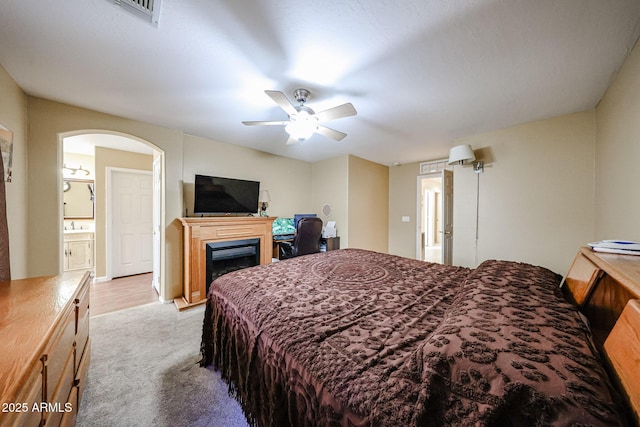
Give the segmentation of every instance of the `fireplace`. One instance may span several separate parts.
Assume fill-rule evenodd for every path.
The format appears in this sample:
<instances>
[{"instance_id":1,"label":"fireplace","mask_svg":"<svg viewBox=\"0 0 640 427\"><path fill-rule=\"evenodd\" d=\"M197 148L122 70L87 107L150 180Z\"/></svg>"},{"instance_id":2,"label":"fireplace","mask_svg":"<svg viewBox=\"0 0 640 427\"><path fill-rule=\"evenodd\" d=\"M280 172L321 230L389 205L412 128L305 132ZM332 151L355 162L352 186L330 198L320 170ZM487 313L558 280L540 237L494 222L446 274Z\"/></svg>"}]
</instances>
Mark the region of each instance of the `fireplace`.
<instances>
[{"instance_id":1,"label":"fireplace","mask_svg":"<svg viewBox=\"0 0 640 427\"><path fill-rule=\"evenodd\" d=\"M213 267L207 265L213 254L209 252L208 244L224 242L222 246L237 246L236 241L259 239L259 245L255 256L259 260L258 264L268 264L272 262L272 224L275 217L228 217L207 217L179 218L183 228L184 259L183 296L175 300L178 309L183 310L192 306L206 302L207 290L213 276L210 270L207 275L207 269ZM228 251L222 253L229 255ZM233 247L225 249L237 249ZM239 246L247 246L243 244Z\"/></svg>"},{"instance_id":2,"label":"fireplace","mask_svg":"<svg viewBox=\"0 0 640 427\"><path fill-rule=\"evenodd\" d=\"M258 238L240 240L211 242L206 244L206 293L208 294L210 283L218 277L230 272L244 268L255 266L260 264L260 239Z\"/></svg>"}]
</instances>

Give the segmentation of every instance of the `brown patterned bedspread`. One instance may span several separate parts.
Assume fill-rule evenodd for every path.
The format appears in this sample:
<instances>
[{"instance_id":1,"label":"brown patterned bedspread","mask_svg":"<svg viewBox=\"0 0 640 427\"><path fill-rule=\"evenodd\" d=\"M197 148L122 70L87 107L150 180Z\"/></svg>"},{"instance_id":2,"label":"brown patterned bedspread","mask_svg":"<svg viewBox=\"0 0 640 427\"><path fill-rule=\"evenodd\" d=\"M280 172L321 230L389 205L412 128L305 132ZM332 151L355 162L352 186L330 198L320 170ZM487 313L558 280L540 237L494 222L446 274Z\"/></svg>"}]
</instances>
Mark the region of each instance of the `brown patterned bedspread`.
<instances>
[{"instance_id":1,"label":"brown patterned bedspread","mask_svg":"<svg viewBox=\"0 0 640 427\"><path fill-rule=\"evenodd\" d=\"M220 371L252 424L263 426L299 426L359 425L382 426L490 425L503 426L546 425L617 425L621 423L608 381L590 341L588 329L570 304L563 300L558 289L559 277L545 268L510 262L488 261L474 270L428 263L354 248L307 256L233 272L219 278L211 285L204 322L202 348L204 365L212 364Z\"/></svg>"}]
</instances>

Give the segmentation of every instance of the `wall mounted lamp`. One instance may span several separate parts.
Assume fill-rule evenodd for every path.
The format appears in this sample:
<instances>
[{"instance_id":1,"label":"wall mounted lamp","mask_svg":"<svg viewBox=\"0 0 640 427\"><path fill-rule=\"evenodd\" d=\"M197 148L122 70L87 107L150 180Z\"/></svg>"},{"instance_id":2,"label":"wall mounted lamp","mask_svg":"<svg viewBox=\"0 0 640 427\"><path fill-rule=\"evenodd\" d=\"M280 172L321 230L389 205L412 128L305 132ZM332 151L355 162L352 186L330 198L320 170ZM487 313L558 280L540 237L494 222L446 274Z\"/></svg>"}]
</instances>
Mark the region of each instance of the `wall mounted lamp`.
<instances>
[{"instance_id":1,"label":"wall mounted lamp","mask_svg":"<svg viewBox=\"0 0 640 427\"><path fill-rule=\"evenodd\" d=\"M473 151L469 145L459 145L450 149L448 164L457 164L462 165L466 163L475 161L475 155Z\"/></svg>"},{"instance_id":2,"label":"wall mounted lamp","mask_svg":"<svg viewBox=\"0 0 640 427\"><path fill-rule=\"evenodd\" d=\"M476 173L480 173L484 172L484 165L483 161L477 161L474 153L470 145L457 145L450 149L448 164L453 165L457 164L461 166L467 164L472 163L474 172Z\"/></svg>"},{"instance_id":3,"label":"wall mounted lamp","mask_svg":"<svg viewBox=\"0 0 640 427\"><path fill-rule=\"evenodd\" d=\"M478 251L479 229L479 221L480 183L480 178L479 174L484 172L484 162L476 159L475 155L470 145L458 145L450 149L448 164L453 165L457 164L462 165L471 163L474 171L477 175L476 202L475 246L474 253L474 261L475 265L478 265Z\"/></svg>"}]
</instances>

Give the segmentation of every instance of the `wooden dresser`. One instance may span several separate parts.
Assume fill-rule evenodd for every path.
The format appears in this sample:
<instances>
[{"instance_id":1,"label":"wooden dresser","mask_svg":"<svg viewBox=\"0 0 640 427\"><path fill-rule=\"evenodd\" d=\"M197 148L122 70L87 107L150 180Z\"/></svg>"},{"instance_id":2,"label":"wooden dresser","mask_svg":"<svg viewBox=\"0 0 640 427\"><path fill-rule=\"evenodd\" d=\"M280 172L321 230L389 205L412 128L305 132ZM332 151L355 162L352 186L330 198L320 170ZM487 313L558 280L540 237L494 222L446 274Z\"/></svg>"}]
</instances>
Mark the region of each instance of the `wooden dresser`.
<instances>
[{"instance_id":1,"label":"wooden dresser","mask_svg":"<svg viewBox=\"0 0 640 427\"><path fill-rule=\"evenodd\" d=\"M79 405L86 382L90 357L89 318L89 299L91 272L69 272L59 276L49 276L0 282L0 405L0 426L74 426Z\"/></svg>"},{"instance_id":2,"label":"wooden dresser","mask_svg":"<svg viewBox=\"0 0 640 427\"><path fill-rule=\"evenodd\" d=\"M640 256L595 252L584 246L575 257L563 284L564 295L577 305L589 322L596 346L604 354L610 376L624 398L630 411L630 422L640 427Z\"/></svg>"},{"instance_id":3,"label":"wooden dresser","mask_svg":"<svg viewBox=\"0 0 640 427\"><path fill-rule=\"evenodd\" d=\"M640 256L612 254L592 251L589 247L581 247L568 272L563 288L565 295L577 305L589 320L596 344L601 348L606 338L630 300L640 298Z\"/></svg>"}]
</instances>

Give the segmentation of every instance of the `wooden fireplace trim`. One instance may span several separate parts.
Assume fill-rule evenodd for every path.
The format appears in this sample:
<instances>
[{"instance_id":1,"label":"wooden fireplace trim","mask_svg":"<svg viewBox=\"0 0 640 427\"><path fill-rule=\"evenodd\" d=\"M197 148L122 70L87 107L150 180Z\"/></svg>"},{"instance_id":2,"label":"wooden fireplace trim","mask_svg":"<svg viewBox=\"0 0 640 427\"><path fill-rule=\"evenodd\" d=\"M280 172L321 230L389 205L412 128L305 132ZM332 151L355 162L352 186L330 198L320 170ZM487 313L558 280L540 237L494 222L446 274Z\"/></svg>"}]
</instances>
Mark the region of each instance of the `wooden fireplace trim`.
<instances>
[{"instance_id":1,"label":"wooden fireplace trim","mask_svg":"<svg viewBox=\"0 0 640 427\"><path fill-rule=\"evenodd\" d=\"M260 264L267 264L272 262L272 224L276 217L204 217L200 218L179 218L183 228L183 297L175 300L176 306L181 310L206 302L206 244L213 242L230 241L256 238L260 238Z\"/></svg>"}]
</instances>

